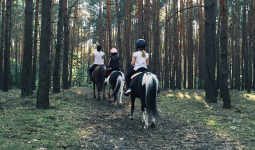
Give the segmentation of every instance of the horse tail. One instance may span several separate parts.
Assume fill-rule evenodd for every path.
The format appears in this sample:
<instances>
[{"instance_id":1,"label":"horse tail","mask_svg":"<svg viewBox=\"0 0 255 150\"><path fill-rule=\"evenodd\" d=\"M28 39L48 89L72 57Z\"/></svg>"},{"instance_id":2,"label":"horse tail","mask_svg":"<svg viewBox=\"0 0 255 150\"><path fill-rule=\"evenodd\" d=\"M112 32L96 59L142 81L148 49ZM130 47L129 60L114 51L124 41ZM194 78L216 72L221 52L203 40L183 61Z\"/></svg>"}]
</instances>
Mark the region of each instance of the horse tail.
<instances>
[{"instance_id":1,"label":"horse tail","mask_svg":"<svg viewBox=\"0 0 255 150\"><path fill-rule=\"evenodd\" d=\"M159 82L156 76L156 75L153 74L149 72L145 73L142 79L142 85L145 85L145 101L147 109L153 113L154 117L157 117L158 119L159 115L157 105L157 100L158 88Z\"/></svg>"},{"instance_id":2,"label":"horse tail","mask_svg":"<svg viewBox=\"0 0 255 150\"><path fill-rule=\"evenodd\" d=\"M111 93L111 97L116 97L119 92L121 89L122 87L123 89L124 84L123 80L124 78L124 74L120 72L120 74L118 74L116 81L116 85L114 90L112 94Z\"/></svg>"},{"instance_id":3,"label":"horse tail","mask_svg":"<svg viewBox=\"0 0 255 150\"><path fill-rule=\"evenodd\" d=\"M104 66L99 66L98 71L98 82L97 87L99 92L100 91L101 92L103 88L104 85L105 75L106 72Z\"/></svg>"}]
</instances>

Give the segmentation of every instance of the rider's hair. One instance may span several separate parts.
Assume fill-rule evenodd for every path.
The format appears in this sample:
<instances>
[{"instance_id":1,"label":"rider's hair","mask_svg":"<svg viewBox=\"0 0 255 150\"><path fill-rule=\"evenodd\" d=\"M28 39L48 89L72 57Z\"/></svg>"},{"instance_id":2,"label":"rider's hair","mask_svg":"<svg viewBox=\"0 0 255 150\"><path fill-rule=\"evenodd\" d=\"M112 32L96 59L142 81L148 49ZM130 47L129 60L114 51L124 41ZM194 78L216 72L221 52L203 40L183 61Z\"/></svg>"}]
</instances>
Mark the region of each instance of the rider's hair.
<instances>
[{"instance_id":1,"label":"rider's hair","mask_svg":"<svg viewBox=\"0 0 255 150\"><path fill-rule=\"evenodd\" d=\"M142 57L144 57L145 59L146 55L146 51L142 48L138 48L139 51L142 51Z\"/></svg>"},{"instance_id":2,"label":"rider's hair","mask_svg":"<svg viewBox=\"0 0 255 150\"><path fill-rule=\"evenodd\" d=\"M97 47L97 51L99 51L100 53L101 49L101 45L98 45Z\"/></svg>"},{"instance_id":3,"label":"rider's hair","mask_svg":"<svg viewBox=\"0 0 255 150\"><path fill-rule=\"evenodd\" d=\"M117 54L118 53L111 53L113 61L115 58L116 60Z\"/></svg>"}]
</instances>

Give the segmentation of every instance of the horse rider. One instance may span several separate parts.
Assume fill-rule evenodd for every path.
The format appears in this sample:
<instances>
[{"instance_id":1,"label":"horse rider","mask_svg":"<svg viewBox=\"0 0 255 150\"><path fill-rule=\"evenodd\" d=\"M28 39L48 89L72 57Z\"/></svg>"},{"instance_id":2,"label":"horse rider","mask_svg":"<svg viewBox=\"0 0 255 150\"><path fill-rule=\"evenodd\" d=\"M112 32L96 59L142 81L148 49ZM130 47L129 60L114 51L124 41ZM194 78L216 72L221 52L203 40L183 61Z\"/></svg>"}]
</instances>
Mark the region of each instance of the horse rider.
<instances>
[{"instance_id":1,"label":"horse rider","mask_svg":"<svg viewBox=\"0 0 255 150\"><path fill-rule=\"evenodd\" d=\"M103 58L105 54L105 53L101 51L101 47L102 49L101 45L98 45L97 48L97 50L93 52L93 58L92 58L94 62L94 63L90 69L89 68L89 73L90 79L89 84L93 83L92 80L92 79L91 75L93 71L95 68L96 67L100 65L104 65Z\"/></svg>"},{"instance_id":2,"label":"horse rider","mask_svg":"<svg viewBox=\"0 0 255 150\"><path fill-rule=\"evenodd\" d=\"M149 54L145 52L146 42L144 39L138 39L136 43L136 48L138 51L133 53L131 65L131 67L133 67L128 73L126 76L126 81L127 89L124 94L126 96L128 96L131 92L130 83L131 85L131 76L138 72L148 71L147 68L147 67L149 64Z\"/></svg>"},{"instance_id":3,"label":"horse rider","mask_svg":"<svg viewBox=\"0 0 255 150\"><path fill-rule=\"evenodd\" d=\"M107 79L107 75L112 72L116 70L118 70L119 72L120 68L119 70L120 62L120 58L117 54L118 52L116 48L113 48L110 50L111 56L109 59L108 65L107 68L108 68L106 72L106 77Z\"/></svg>"}]
</instances>

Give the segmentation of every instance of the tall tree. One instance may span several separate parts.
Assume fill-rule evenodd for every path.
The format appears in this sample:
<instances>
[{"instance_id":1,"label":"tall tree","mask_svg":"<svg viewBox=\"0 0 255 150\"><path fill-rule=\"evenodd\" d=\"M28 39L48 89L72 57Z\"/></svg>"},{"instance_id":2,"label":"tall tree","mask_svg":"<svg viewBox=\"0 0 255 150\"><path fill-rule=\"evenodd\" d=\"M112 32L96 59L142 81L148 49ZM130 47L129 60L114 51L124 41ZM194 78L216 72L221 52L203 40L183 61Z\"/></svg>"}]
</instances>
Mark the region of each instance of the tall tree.
<instances>
[{"instance_id":1,"label":"tall tree","mask_svg":"<svg viewBox=\"0 0 255 150\"><path fill-rule=\"evenodd\" d=\"M169 89L169 56L168 52L169 54L168 49L168 31L169 33L168 26L168 11L167 7L168 7L166 4L165 8L166 12L165 25L165 43L164 41L165 47L165 61L164 59L165 63L164 61L165 73L165 80L164 87L165 89ZM168 1L169 0L166 0L165 4L166 3L167 5Z\"/></svg>"},{"instance_id":2,"label":"tall tree","mask_svg":"<svg viewBox=\"0 0 255 150\"><path fill-rule=\"evenodd\" d=\"M138 39L142 39L143 37L143 31L142 33L143 29L143 0L138 0Z\"/></svg>"},{"instance_id":3,"label":"tall tree","mask_svg":"<svg viewBox=\"0 0 255 150\"><path fill-rule=\"evenodd\" d=\"M109 41L109 46L107 50L108 53L112 47L111 34L111 0L107 0L107 21L108 25L107 23L108 31L108 41L109 39L108 43ZM107 54L106 59L106 60L110 60L107 58L109 57Z\"/></svg>"},{"instance_id":4,"label":"tall tree","mask_svg":"<svg viewBox=\"0 0 255 150\"><path fill-rule=\"evenodd\" d=\"M57 43L55 57L54 67L53 74L53 92L55 93L60 92L60 65L61 51L62 47L63 25L63 1L65 0L59 0L59 13L58 17L57 32Z\"/></svg>"},{"instance_id":5,"label":"tall tree","mask_svg":"<svg viewBox=\"0 0 255 150\"><path fill-rule=\"evenodd\" d=\"M246 21L246 0L242 1L244 2L243 7L243 15L242 32L242 63L243 61L242 69L243 67L242 72L242 89L247 89L248 83L248 51L246 47L247 42Z\"/></svg>"},{"instance_id":6,"label":"tall tree","mask_svg":"<svg viewBox=\"0 0 255 150\"><path fill-rule=\"evenodd\" d=\"M7 92L9 90L10 82L10 74L9 76L10 70L10 39L9 32L10 24L9 26L10 21L11 9L11 0L6 0L6 9L5 26L5 41L4 58L4 67L3 80L4 78L3 83L3 92Z\"/></svg>"},{"instance_id":7,"label":"tall tree","mask_svg":"<svg viewBox=\"0 0 255 150\"><path fill-rule=\"evenodd\" d=\"M235 44L236 54L236 77L235 86L237 90L240 90L240 60L241 62L240 57L240 45L239 41L240 37L240 23L239 25L240 19L240 0L235 0L235 8L237 15L236 13L237 18L236 29L236 35L235 40L236 40Z\"/></svg>"},{"instance_id":8,"label":"tall tree","mask_svg":"<svg viewBox=\"0 0 255 150\"><path fill-rule=\"evenodd\" d=\"M192 27L193 21L193 0L190 0L190 4L189 7L190 5L189 25L189 29L188 33L189 31L188 42L188 89L193 89L193 25Z\"/></svg>"},{"instance_id":9,"label":"tall tree","mask_svg":"<svg viewBox=\"0 0 255 150\"><path fill-rule=\"evenodd\" d=\"M149 33L151 33L147 31L150 31L150 0L146 0L145 2L144 15L144 29L143 31L144 39L146 42L146 51L149 52L150 42Z\"/></svg>"},{"instance_id":10,"label":"tall tree","mask_svg":"<svg viewBox=\"0 0 255 150\"><path fill-rule=\"evenodd\" d=\"M70 60L70 66L69 70L70 68L69 72L70 70L69 77L69 86L71 87L72 80L72 76L73 62L73 56L75 45L74 47L76 36L76 22L77 14L78 4L78 0L77 0L75 4L74 18L73 25L73 29L72 27L73 31L73 34L71 43L71 47Z\"/></svg>"},{"instance_id":11,"label":"tall tree","mask_svg":"<svg viewBox=\"0 0 255 150\"><path fill-rule=\"evenodd\" d=\"M35 90L36 88L36 68L37 64L36 66L37 62L37 50L38 34L37 36L38 32L38 20L39 4L39 0L36 0L36 7L35 18L35 22L34 37L34 44L33 59L33 70L31 82L32 82L31 84L32 90Z\"/></svg>"},{"instance_id":12,"label":"tall tree","mask_svg":"<svg viewBox=\"0 0 255 150\"><path fill-rule=\"evenodd\" d=\"M5 9L5 0L2 0L2 20L1 31L1 35L0 50L0 90L2 90L3 86L3 66L2 68L3 64L3 51L4 35L4 26L5 20L4 22L5 16L5 11L4 13Z\"/></svg>"},{"instance_id":13,"label":"tall tree","mask_svg":"<svg viewBox=\"0 0 255 150\"><path fill-rule=\"evenodd\" d=\"M119 0L115 0L116 11L117 15L118 30L118 36L117 34L118 40L117 38L118 44L119 56L120 56L122 60L122 50L121 35L121 28L120 23L121 23L119 10L118 1ZM123 68L123 64L121 62L120 66L120 70L124 69Z\"/></svg>"},{"instance_id":14,"label":"tall tree","mask_svg":"<svg viewBox=\"0 0 255 150\"><path fill-rule=\"evenodd\" d=\"M255 89L255 34L254 36L255 32L255 0L252 0L252 6L251 4L252 14L251 12L252 16L252 20L251 18L252 22L252 31L253 33L251 38L253 45L252 49L253 55L253 89Z\"/></svg>"},{"instance_id":15,"label":"tall tree","mask_svg":"<svg viewBox=\"0 0 255 150\"><path fill-rule=\"evenodd\" d=\"M51 69L50 62L49 58L50 56L51 28L51 8L52 0L42 0L42 9L41 30L40 47L39 66L39 82L38 86L37 95L36 108L42 109L46 109L49 108L49 83L49 75L50 71L49 70Z\"/></svg>"},{"instance_id":16,"label":"tall tree","mask_svg":"<svg viewBox=\"0 0 255 150\"><path fill-rule=\"evenodd\" d=\"M221 83L222 86L219 87L221 87L220 92L224 93L223 96L223 107L227 109L230 109L231 107L231 101L229 92L227 78L228 80L228 67L227 56L228 52L227 48L228 44L228 4L227 0L220 0L220 11L222 19L221 22L222 22L221 31L221 52L221 63L220 67Z\"/></svg>"},{"instance_id":17,"label":"tall tree","mask_svg":"<svg viewBox=\"0 0 255 150\"><path fill-rule=\"evenodd\" d=\"M32 39L33 33L33 0L26 0L25 15L25 31L24 35L25 35L24 43L22 67L21 84L21 96L27 96L33 93L32 91L31 84L32 63L32 45L33 37Z\"/></svg>"},{"instance_id":18,"label":"tall tree","mask_svg":"<svg viewBox=\"0 0 255 150\"><path fill-rule=\"evenodd\" d=\"M63 70L62 75L63 89L67 89L69 88L68 79L68 63L69 47L69 21L67 9L68 9L68 0L64 0L63 3L63 10L64 26L64 44L63 61Z\"/></svg>"},{"instance_id":19,"label":"tall tree","mask_svg":"<svg viewBox=\"0 0 255 150\"><path fill-rule=\"evenodd\" d=\"M206 101L210 103L214 102L215 104L217 101L216 96L217 88L216 90L215 75L215 50L215 36L216 32L215 25L216 20L215 19L215 2L210 0L204 0L205 6L205 83Z\"/></svg>"}]
</instances>

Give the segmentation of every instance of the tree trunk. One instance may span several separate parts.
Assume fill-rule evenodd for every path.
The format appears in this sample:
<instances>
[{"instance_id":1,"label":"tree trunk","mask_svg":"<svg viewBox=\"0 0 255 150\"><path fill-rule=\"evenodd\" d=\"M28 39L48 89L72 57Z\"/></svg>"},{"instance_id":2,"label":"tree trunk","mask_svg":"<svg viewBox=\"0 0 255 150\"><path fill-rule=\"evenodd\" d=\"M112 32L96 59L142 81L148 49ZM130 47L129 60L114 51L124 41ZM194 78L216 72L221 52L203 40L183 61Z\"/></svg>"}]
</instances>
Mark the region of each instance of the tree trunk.
<instances>
[{"instance_id":1,"label":"tree trunk","mask_svg":"<svg viewBox=\"0 0 255 150\"><path fill-rule=\"evenodd\" d=\"M76 46L74 46L76 32L75 33L76 29L76 21L78 4L76 2L75 4L75 8L74 17L73 26L73 30L72 34L73 33L71 45L70 61L70 65L69 72L70 70L69 77L69 87L73 86L72 85L72 75L73 63L73 59L74 47Z\"/></svg>"},{"instance_id":2,"label":"tree trunk","mask_svg":"<svg viewBox=\"0 0 255 150\"><path fill-rule=\"evenodd\" d=\"M138 0L138 39L143 39L143 0Z\"/></svg>"},{"instance_id":3,"label":"tree trunk","mask_svg":"<svg viewBox=\"0 0 255 150\"><path fill-rule=\"evenodd\" d=\"M120 22L121 24L120 19L119 8L118 4L118 0L115 0L116 11L117 15L118 30L118 47L119 55L122 60L122 62L124 62L122 55L122 50L121 35L121 29ZM123 70L123 64L124 63L120 63L120 70Z\"/></svg>"},{"instance_id":4,"label":"tree trunk","mask_svg":"<svg viewBox=\"0 0 255 150\"><path fill-rule=\"evenodd\" d=\"M197 8L199 9L198 14L199 12L199 50L198 48L199 52L199 61L198 59L199 63L198 61L199 69L199 76L198 74L199 78L198 89L203 89L204 73L204 49L203 45L204 41L203 34L203 19L202 8ZM200 0L200 6L202 6L202 0Z\"/></svg>"},{"instance_id":5,"label":"tree trunk","mask_svg":"<svg viewBox=\"0 0 255 150\"><path fill-rule=\"evenodd\" d=\"M221 67L220 71L221 79L223 82L221 83L222 85L220 91L225 94L223 94L223 107L227 109L230 109L231 107L231 101L229 92L227 79L228 75L228 70L227 55L228 33L228 5L227 0L220 0L220 12L222 17L221 24L222 24L221 29L221 50Z\"/></svg>"},{"instance_id":6,"label":"tree trunk","mask_svg":"<svg viewBox=\"0 0 255 150\"><path fill-rule=\"evenodd\" d=\"M253 0L252 3L251 7L252 11L252 20L251 18L252 22L252 31L253 33L251 38L252 40L253 46L251 51L253 52L253 89L255 89L255 34L254 36L255 32L255 1Z\"/></svg>"},{"instance_id":7,"label":"tree trunk","mask_svg":"<svg viewBox=\"0 0 255 150\"><path fill-rule=\"evenodd\" d=\"M49 75L50 71L49 70L51 69L50 62L49 58L50 56L51 28L51 8L52 0L43 0L42 3L42 11L41 30L40 47L39 66L39 82L38 86L37 95L36 108L42 109L46 109L49 108L50 104L49 103Z\"/></svg>"},{"instance_id":8,"label":"tree trunk","mask_svg":"<svg viewBox=\"0 0 255 150\"><path fill-rule=\"evenodd\" d=\"M10 43L9 30L10 16L11 4L10 0L6 0L6 11L5 28L5 41L4 58L4 67L3 80L4 78L3 83L3 92L7 92L9 90L10 80L9 81L10 77L9 75L10 69Z\"/></svg>"},{"instance_id":9,"label":"tree trunk","mask_svg":"<svg viewBox=\"0 0 255 150\"><path fill-rule=\"evenodd\" d=\"M25 35L23 55L22 71L21 86L21 96L27 96L31 94L32 94L31 82L32 64L32 45L33 37L32 39L33 33L32 35L33 25L33 0L26 0L25 15Z\"/></svg>"},{"instance_id":10,"label":"tree trunk","mask_svg":"<svg viewBox=\"0 0 255 150\"><path fill-rule=\"evenodd\" d=\"M216 22L214 14L215 8L215 3L210 0L206 0L204 1L205 5L205 86L206 98L206 102L211 103L216 103L217 101L216 96L216 92L215 73L215 33L216 35L215 28L215 22Z\"/></svg>"},{"instance_id":11,"label":"tree trunk","mask_svg":"<svg viewBox=\"0 0 255 150\"><path fill-rule=\"evenodd\" d=\"M188 89L193 89L193 28L192 24L193 20L193 10L194 9L190 8L189 23L189 29L188 44ZM188 7L193 7L193 0L190 0L190 6Z\"/></svg>"},{"instance_id":12,"label":"tree trunk","mask_svg":"<svg viewBox=\"0 0 255 150\"><path fill-rule=\"evenodd\" d=\"M36 72L37 56L37 44L38 40L37 42L38 35L37 37L38 30L37 32L38 24L38 20L39 4L39 0L36 0L36 9L35 18L35 22L34 37L34 45L33 60L33 70L31 82L33 83L31 83L32 85L32 90L35 90L36 88Z\"/></svg>"},{"instance_id":13,"label":"tree trunk","mask_svg":"<svg viewBox=\"0 0 255 150\"><path fill-rule=\"evenodd\" d=\"M168 11L167 6L168 8L167 4L165 8L166 12L165 25L165 40L164 45L165 43L164 47L165 45L165 57L164 62L165 60L164 64L165 70L165 80L164 87L165 89L169 89L169 58L168 41L169 43L168 38L169 31L168 28ZM169 0L166 0L166 4L168 1Z\"/></svg>"},{"instance_id":14,"label":"tree trunk","mask_svg":"<svg viewBox=\"0 0 255 150\"><path fill-rule=\"evenodd\" d=\"M68 7L68 0L64 0L63 5L64 5L63 8L64 27L64 45L63 62L63 71L62 75L63 89L69 89L68 78L68 63L69 47L69 20L67 11Z\"/></svg>"},{"instance_id":15,"label":"tree trunk","mask_svg":"<svg viewBox=\"0 0 255 150\"><path fill-rule=\"evenodd\" d=\"M112 47L111 34L111 0L107 0L107 21L108 25L107 23L108 31L108 35L109 45L108 49L105 50L108 52L109 52ZM109 60L109 56L107 54L106 56L106 60Z\"/></svg>"},{"instance_id":16,"label":"tree trunk","mask_svg":"<svg viewBox=\"0 0 255 150\"><path fill-rule=\"evenodd\" d=\"M60 65L61 51L62 47L63 25L63 1L65 0L59 0L59 13L58 17L57 32L57 43L55 57L54 67L53 74L53 93L61 92L60 91Z\"/></svg>"},{"instance_id":17,"label":"tree trunk","mask_svg":"<svg viewBox=\"0 0 255 150\"><path fill-rule=\"evenodd\" d=\"M2 68L3 64L3 51L4 35L4 27L5 19L4 21L5 17L5 0L2 0L2 22L1 31L1 35L0 50L0 90L4 89L3 88L3 66Z\"/></svg>"},{"instance_id":18,"label":"tree trunk","mask_svg":"<svg viewBox=\"0 0 255 150\"><path fill-rule=\"evenodd\" d=\"M243 64L244 68L243 66L242 78L244 78L242 85L243 88L247 90L248 84L248 51L246 45L247 41L247 37L246 28L247 30L246 21L246 0L244 0L243 11L243 16L242 33L242 58Z\"/></svg>"}]
</instances>

